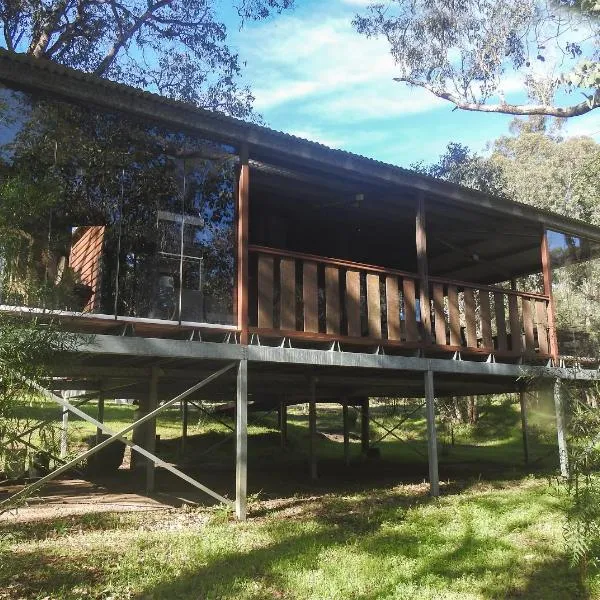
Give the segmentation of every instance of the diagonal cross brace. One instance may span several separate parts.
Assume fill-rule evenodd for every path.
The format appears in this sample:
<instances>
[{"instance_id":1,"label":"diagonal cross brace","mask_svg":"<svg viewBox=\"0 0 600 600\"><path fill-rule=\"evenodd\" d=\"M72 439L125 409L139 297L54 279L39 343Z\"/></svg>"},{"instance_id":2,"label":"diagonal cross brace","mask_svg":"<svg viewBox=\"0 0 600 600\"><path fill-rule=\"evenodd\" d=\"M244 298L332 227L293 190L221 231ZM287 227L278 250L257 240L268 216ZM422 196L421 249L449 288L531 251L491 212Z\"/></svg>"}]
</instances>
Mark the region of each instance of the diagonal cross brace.
<instances>
[{"instance_id":1,"label":"diagonal cross brace","mask_svg":"<svg viewBox=\"0 0 600 600\"><path fill-rule=\"evenodd\" d=\"M390 435L396 437L396 439L400 439L394 432L400 427L414 414L423 408L424 404L419 404L418 406L407 414L397 423L394 426L390 431L380 423L371 417L370 421L371 420L378 425L387 432L387 433L372 443L373 446L381 442L385 439Z\"/></svg>"},{"instance_id":2,"label":"diagonal cross brace","mask_svg":"<svg viewBox=\"0 0 600 600\"><path fill-rule=\"evenodd\" d=\"M166 408L192 394L233 368L238 363L231 363L187 390L141 418L137 421L116 433L102 423L72 405L67 401L47 390L38 384L21 376L21 379L31 387L38 391L47 398L56 402L83 419L95 425L107 434L112 436L71 460L39 480L31 484L0 503L0 508L10 504L19 498L29 495L49 481L63 473L82 460L96 453L109 444L115 441L120 440L149 460L171 472L180 478L225 504L233 508L234 503L193 479L184 473L146 450L123 437L127 433L151 419Z\"/></svg>"}]
</instances>

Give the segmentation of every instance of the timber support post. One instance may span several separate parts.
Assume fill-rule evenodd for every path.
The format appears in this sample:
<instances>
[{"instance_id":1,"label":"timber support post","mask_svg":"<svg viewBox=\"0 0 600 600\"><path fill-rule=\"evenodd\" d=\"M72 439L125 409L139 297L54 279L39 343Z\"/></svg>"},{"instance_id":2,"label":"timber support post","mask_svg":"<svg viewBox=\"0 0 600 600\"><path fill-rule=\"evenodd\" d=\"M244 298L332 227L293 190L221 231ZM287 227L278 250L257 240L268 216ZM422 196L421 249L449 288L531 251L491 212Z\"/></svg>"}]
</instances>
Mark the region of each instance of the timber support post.
<instances>
[{"instance_id":1,"label":"timber support post","mask_svg":"<svg viewBox=\"0 0 600 600\"><path fill-rule=\"evenodd\" d=\"M426 402L427 430L428 454L429 475L430 485L430 495L434 497L439 497L439 480L436 427L435 420L435 398L433 372L429 370L424 373L424 378Z\"/></svg>"},{"instance_id":2,"label":"timber support post","mask_svg":"<svg viewBox=\"0 0 600 600\"><path fill-rule=\"evenodd\" d=\"M312 375L309 380L309 389L310 393L309 402L309 443L310 465L310 473L311 479L315 480L318 476L317 465L316 441L317 429L316 398L316 378Z\"/></svg>"},{"instance_id":3,"label":"timber support post","mask_svg":"<svg viewBox=\"0 0 600 600\"><path fill-rule=\"evenodd\" d=\"M281 448L284 449L287 447L287 403L281 400L279 410L279 422L280 436Z\"/></svg>"},{"instance_id":4,"label":"timber support post","mask_svg":"<svg viewBox=\"0 0 600 600\"><path fill-rule=\"evenodd\" d=\"M529 464L529 447L528 424L527 410L526 393L524 386L520 386L519 392L520 410L522 433L524 457L524 461L526 465Z\"/></svg>"},{"instance_id":5,"label":"timber support post","mask_svg":"<svg viewBox=\"0 0 600 600\"><path fill-rule=\"evenodd\" d=\"M562 388L562 382L560 378L556 378L553 389L556 417L557 431L560 471L562 476L566 478L569 476L569 466L568 453L566 439L566 427Z\"/></svg>"},{"instance_id":6,"label":"timber support post","mask_svg":"<svg viewBox=\"0 0 600 600\"><path fill-rule=\"evenodd\" d=\"M154 412L158 406L158 389L159 369L156 367L152 367L149 388L148 402L147 406L149 414ZM154 454L156 447L156 416L147 422L144 429L145 437L145 448L149 453ZM155 463L147 458L145 458L146 478L146 494L150 494L154 492L155 486Z\"/></svg>"},{"instance_id":7,"label":"timber support post","mask_svg":"<svg viewBox=\"0 0 600 600\"><path fill-rule=\"evenodd\" d=\"M349 416L348 412L349 410L348 403L346 397L342 401L343 427L343 435L344 457L344 462L346 467L348 467L350 463L349 432Z\"/></svg>"},{"instance_id":8,"label":"timber support post","mask_svg":"<svg viewBox=\"0 0 600 600\"><path fill-rule=\"evenodd\" d=\"M237 374L236 397L236 483L235 514L237 519L245 522L247 514L247 428L248 423L247 414L248 407L247 398L248 376L248 362L246 358L239 362Z\"/></svg>"},{"instance_id":9,"label":"timber support post","mask_svg":"<svg viewBox=\"0 0 600 600\"><path fill-rule=\"evenodd\" d=\"M361 451L364 457L368 454L370 441L370 434L369 430L370 418L370 413L369 398L367 397L362 400L361 405Z\"/></svg>"}]
</instances>

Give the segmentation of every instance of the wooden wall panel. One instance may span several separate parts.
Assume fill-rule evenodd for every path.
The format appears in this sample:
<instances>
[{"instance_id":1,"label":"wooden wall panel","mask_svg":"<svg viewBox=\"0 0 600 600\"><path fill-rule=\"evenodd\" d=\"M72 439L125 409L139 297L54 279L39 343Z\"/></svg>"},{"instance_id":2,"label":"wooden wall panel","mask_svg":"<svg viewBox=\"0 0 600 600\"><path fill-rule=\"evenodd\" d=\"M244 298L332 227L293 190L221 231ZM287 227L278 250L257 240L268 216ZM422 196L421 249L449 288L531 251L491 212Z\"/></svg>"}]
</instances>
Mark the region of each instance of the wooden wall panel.
<instances>
[{"instance_id":1,"label":"wooden wall panel","mask_svg":"<svg viewBox=\"0 0 600 600\"><path fill-rule=\"evenodd\" d=\"M280 326L282 330L290 331L296 329L296 299L295 260L283 258L280 263L280 281L281 287L280 300L281 306L280 308L281 322Z\"/></svg>"},{"instance_id":2,"label":"wooden wall panel","mask_svg":"<svg viewBox=\"0 0 600 600\"><path fill-rule=\"evenodd\" d=\"M460 318L459 311L458 292L456 286L449 285L448 288L448 302L449 318L450 340L450 345L455 346L462 346L462 338L460 328Z\"/></svg>"},{"instance_id":3,"label":"wooden wall panel","mask_svg":"<svg viewBox=\"0 0 600 600\"><path fill-rule=\"evenodd\" d=\"M403 278L404 315L406 328L406 335L407 341L417 341L419 340L416 318L416 308L415 287L415 283L413 279Z\"/></svg>"},{"instance_id":4,"label":"wooden wall panel","mask_svg":"<svg viewBox=\"0 0 600 600\"><path fill-rule=\"evenodd\" d=\"M386 276L386 291L387 313L387 322L388 340L401 340L400 315L400 302L398 286L398 278L394 276Z\"/></svg>"},{"instance_id":5,"label":"wooden wall panel","mask_svg":"<svg viewBox=\"0 0 600 600\"><path fill-rule=\"evenodd\" d=\"M379 275L371 274L367 274L366 278L367 286L367 301L368 327L369 337L380 339L382 335L381 310L380 281Z\"/></svg>"},{"instance_id":6,"label":"wooden wall panel","mask_svg":"<svg viewBox=\"0 0 600 600\"><path fill-rule=\"evenodd\" d=\"M465 320L466 330L466 346L472 348L477 348L476 314L474 290L465 287L464 292Z\"/></svg>"},{"instance_id":7,"label":"wooden wall panel","mask_svg":"<svg viewBox=\"0 0 600 600\"><path fill-rule=\"evenodd\" d=\"M348 270L346 273L346 309L348 325L348 335L352 337L361 337L361 332L360 296L360 273L357 271L352 271Z\"/></svg>"},{"instance_id":8,"label":"wooden wall panel","mask_svg":"<svg viewBox=\"0 0 600 600\"><path fill-rule=\"evenodd\" d=\"M525 347L528 352L535 352L534 327L534 320L531 302L531 299L522 297L522 309L523 325L525 337Z\"/></svg>"},{"instance_id":9,"label":"wooden wall panel","mask_svg":"<svg viewBox=\"0 0 600 600\"><path fill-rule=\"evenodd\" d=\"M446 328L446 323L444 307L444 289L442 284L433 284L433 299L435 323L435 340L437 345L447 345Z\"/></svg>"},{"instance_id":10,"label":"wooden wall panel","mask_svg":"<svg viewBox=\"0 0 600 600\"><path fill-rule=\"evenodd\" d=\"M481 329L482 343L483 348L490 350L494 350L493 343L491 324L490 301L490 295L488 291L484 290L479 292L479 294Z\"/></svg>"},{"instance_id":11,"label":"wooden wall panel","mask_svg":"<svg viewBox=\"0 0 600 600\"><path fill-rule=\"evenodd\" d=\"M539 351L543 354L549 354L550 350L548 330L548 302L544 300L535 300L536 314L537 328Z\"/></svg>"},{"instance_id":12,"label":"wooden wall panel","mask_svg":"<svg viewBox=\"0 0 600 600\"><path fill-rule=\"evenodd\" d=\"M518 297L512 294L508 296L509 306L509 316L511 336L511 350L516 353L522 353L522 337L521 322L518 307Z\"/></svg>"},{"instance_id":13,"label":"wooden wall panel","mask_svg":"<svg viewBox=\"0 0 600 600\"><path fill-rule=\"evenodd\" d=\"M340 298L339 275L339 269L333 266L331 267L327 266L325 269L325 288L326 308L326 330L328 334L340 334Z\"/></svg>"},{"instance_id":14,"label":"wooden wall panel","mask_svg":"<svg viewBox=\"0 0 600 600\"><path fill-rule=\"evenodd\" d=\"M81 282L91 289L91 296L83 310L91 312L95 310L99 301L99 295L101 268L105 231L105 226L87 226L78 228L75 232L76 239L71 248L69 259L69 266L79 275Z\"/></svg>"},{"instance_id":15,"label":"wooden wall panel","mask_svg":"<svg viewBox=\"0 0 600 600\"><path fill-rule=\"evenodd\" d=\"M318 294L317 267L316 263L305 262L303 265L303 300L304 322L304 331L309 332L319 332L318 305Z\"/></svg>"},{"instance_id":16,"label":"wooden wall panel","mask_svg":"<svg viewBox=\"0 0 600 600\"><path fill-rule=\"evenodd\" d=\"M261 255L258 259L258 328L273 329L274 300L274 261L273 257Z\"/></svg>"},{"instance_id":17,"label":"wooden wall panel","mask_svg":"<svg viewBox=\"0 0 600 600\"><path fill-rule=\"evenodd\" d=\"M497 292L494 295L495 314L497 335L497 349L500 351L507 351L508 347L507 342L507 333L504 300L504 294Z\"/></svg>"}]
</instances>

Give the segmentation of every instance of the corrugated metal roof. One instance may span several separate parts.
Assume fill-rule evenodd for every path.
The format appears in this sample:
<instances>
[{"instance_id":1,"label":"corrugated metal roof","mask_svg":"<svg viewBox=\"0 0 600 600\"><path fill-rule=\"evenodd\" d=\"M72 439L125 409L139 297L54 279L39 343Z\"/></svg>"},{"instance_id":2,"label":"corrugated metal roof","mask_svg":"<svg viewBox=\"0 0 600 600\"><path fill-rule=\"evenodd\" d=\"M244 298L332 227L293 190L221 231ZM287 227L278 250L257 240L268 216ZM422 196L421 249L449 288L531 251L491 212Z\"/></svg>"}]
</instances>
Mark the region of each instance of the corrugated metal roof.
<instances>
[{"instance_id":1,"label":"corrugated metal roof","mask_svg":"<svg viewBox=\"0 0 600 600\"><path fill-rule=\"evenodd\" d=\"M45 59L37 59L25 54L19 54L0 49L0 68L3 62L8 65L19 64L32 70L63 77L73 82L82 81L104 90L133 99L143 99L157 106L162 106L182 111L197 121L196 126L202 123L212 123L233 129L240 140L260 146L273 146L302 158L312 151L317 151L320 159L332 166L362 175L361 171L369 170L369 174L388 181L402 179L403 185L409 185L405 178L410 177L412 187L445 197L449 200L489 210L504 212L511 209L514 216L542 223L547 226L578 233L600 241L600 228L569 217L563 216L522 203L491 196L482 192L421 174L404 168L340 149L333 149L325 145L230 116L223 113L202 108L187 102L171 99L124 84L118 83L70 68Z\"/></svg>"}]
</instances>

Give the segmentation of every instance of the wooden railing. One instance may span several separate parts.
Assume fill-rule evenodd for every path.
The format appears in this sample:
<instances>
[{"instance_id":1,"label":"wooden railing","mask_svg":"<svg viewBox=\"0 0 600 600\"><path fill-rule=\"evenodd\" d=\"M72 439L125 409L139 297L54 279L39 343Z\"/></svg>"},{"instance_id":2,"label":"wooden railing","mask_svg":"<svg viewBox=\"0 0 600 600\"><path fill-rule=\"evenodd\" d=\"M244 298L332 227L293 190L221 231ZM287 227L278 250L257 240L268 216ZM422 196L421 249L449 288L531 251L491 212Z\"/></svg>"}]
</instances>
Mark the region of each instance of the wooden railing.
<instances>
[{"instance_id":1,"label":"wooden railing","mask_svg":"<svg viewBox=\"0 0 600 600\"><path fill-rule=\"evenodd\" d=\"M329 340L477 353L549 356L549 300L547 296L433 277L429 279L429 319L424 318L426 313L420 305L420 281L415 274L374 266L250 245L250 331L259 335L303 338L313 340Z\"/></svg>"}]
</instances>

